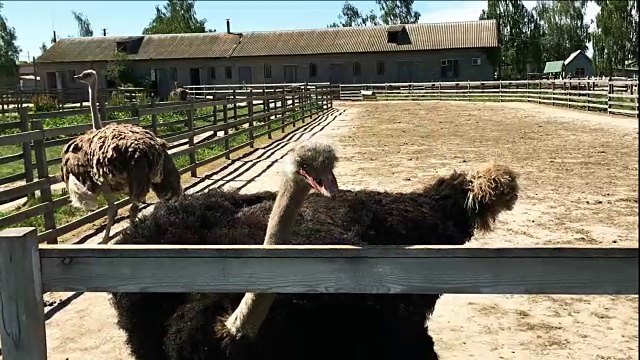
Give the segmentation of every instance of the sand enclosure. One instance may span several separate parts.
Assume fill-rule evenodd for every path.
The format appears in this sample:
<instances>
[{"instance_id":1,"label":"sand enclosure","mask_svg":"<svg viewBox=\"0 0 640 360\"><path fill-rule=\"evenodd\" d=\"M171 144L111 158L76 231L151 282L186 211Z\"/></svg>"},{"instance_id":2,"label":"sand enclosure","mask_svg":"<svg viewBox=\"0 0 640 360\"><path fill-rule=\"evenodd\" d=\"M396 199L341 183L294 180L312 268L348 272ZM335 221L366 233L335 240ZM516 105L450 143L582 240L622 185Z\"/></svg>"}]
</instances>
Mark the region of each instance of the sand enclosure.
<instances>
[{"instance_id":1,"label":"sand enclosure","mask_svg":"<svg viewBox=\"0 0 640 360\"><path fill-rule=\"evenodd\" d=\"M351 103L335 102L334 114L280 141L270 144L209 177L207 186L241 187L243 192L278 188L282 156L292 141L311 137L332 142L341 158L335 173L342 188L366 188L405 191L415 189L437 176L456 169L465 170L492 159L510 165L520 173L522 193L514 210L501 217L494 233L476 236L467 246L502 246L571 245L638 246L637 204L638 126L633 119L609 116L530 104L503 103L401 102ZM501 296L445 295L438 303L429 326L442 359L638 359L638 296ZM76 298L47 321L49 359L130 359L106 294L88 293Z\"/></svg>"}]
</instances>

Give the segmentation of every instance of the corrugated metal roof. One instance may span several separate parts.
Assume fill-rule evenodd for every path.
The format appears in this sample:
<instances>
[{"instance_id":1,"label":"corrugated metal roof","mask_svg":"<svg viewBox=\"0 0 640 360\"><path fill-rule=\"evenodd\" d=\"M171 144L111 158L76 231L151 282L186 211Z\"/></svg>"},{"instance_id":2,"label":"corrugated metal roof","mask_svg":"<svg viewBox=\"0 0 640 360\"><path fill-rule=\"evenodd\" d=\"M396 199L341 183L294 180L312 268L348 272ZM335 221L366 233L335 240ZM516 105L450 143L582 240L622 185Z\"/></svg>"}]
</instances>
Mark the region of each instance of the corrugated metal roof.
<instances>
[{"instance_id":1,"label":"corrugated metal roof","mask_svg":"<svg viewBox=\"0 0 640 360\"><path fill-rule=\"evenodd\" d=\"M495 20L463 22L406 24L411 43L400 45L387 42L387 30L397 29L399 25L278 31L258 32L251 32L240 35L235 34L217 33L147 35L142 40L138 53L126 56L132 60L198 58L242 57L281 55L306 55L340 53L385 52L465 48L490 48L498 46L497 31L497 24ZM131 36L113 37L68 38L58 41L42 55L38 58L37 62L70 62L105 61L114 59L116 42L130 40Z\"/></svg>"},{"instance_id":2,"label":"corrugated metal roof","mask_svg":"<svg viewBox=\"0 0 640 360\"><path fill-rule=\"evenodd\" d=\"M560 60L561 61L551 61L546 63L545 66L543 73L553 73L562 72L564 64L564 61Z\"/></svg>"},{"instance_id":3,"label":"corrugated metal roof","mask_svg":"<svg viewBox=\"0 0 640 360\"><path fill-rule=\"evenodd\" d=\"M492 20L442 23L429 23L409 24L405 25L410 38L411 44L401 45L387 42L387 30L393 27L394 31L398 26L384 26L350 27L286 31L254 32L245 35L233 54L234 57L253 56L286 55L306 55L339 53L384 52L448 49L463 48L489 48L498 46L496 21Z\"/></svg>"},{"instance_id":4,"label":"corrugated metal roof","mask_svg":"<svg viewBox=\"0 0 640 360\"><path fill-rule=\"evenodd\" d=\"M199 33L191 34L145 35L137 53L127 55L127 59L136 60L159 59L198 58L208 58L225 57L229 55L237 43L239 36L225 33ZM103 61L113 60L117 42L130 41L132 36L112 36L110 37L97 37L67 38L61 39L54 44L37 59L38 62L70 62Z\"/></svg>"}]
</instances>

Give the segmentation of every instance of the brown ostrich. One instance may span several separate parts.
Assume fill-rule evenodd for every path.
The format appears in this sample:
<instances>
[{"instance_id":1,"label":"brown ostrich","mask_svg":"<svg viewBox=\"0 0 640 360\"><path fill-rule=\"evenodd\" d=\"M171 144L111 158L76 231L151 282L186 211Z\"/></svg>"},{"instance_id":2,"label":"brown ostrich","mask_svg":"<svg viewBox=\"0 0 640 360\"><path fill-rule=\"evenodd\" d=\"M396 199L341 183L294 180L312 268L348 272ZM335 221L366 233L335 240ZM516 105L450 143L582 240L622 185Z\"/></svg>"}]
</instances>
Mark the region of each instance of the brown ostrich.
<instances>
[{"instance_id":1,"label":"brown ostrich","mask_svg":"<svg viewBox=\"0 0 640 360\"><path fill-rule=\"evenodd\" d=\"M93 70L87 70L74 77L88 86L93 128L69 142L62 151L61 176L69 192L72 205L87 210L95 210L98 206L97 196L101 193L106 197L108 209L106 230L102 242L107 242L117 213L114 194L127 191L131 199L130 222L135 219L144 200L151 188L161 201L183 194L179 173L167 150L168 146L166 142L140 126L128 124L110 124L103 127L99 118L97 106L97 73Z\"/></svg>"},{"instance_id":2,"label":"brown ostrich","mask_svg":"<svg viewBox=\"0 0 640 360\"><path fill-rule=\"evenodd\" d=\"M170 91L169 98L177 98L181 101L186 101L188 97L189 91L186 89L182 87L178 87L178 83L174 81L174 90Z\"/></svg>"},{"instance_id":3,"label":"brown ostrich","mask_svg":"<svg viewBox=\"0 0 640 360\"><path fill-rule=\"evenodd\" d=\"M131 294L114 302L118 315L118 324L127 334L127 340L137 359L255 359L259 358L298 359L324 359L332 357L354 359L404 359L437 360L438 356L425 324L440 294L415 295L345 294L278 294L275 299L262 295L267 300L257 302L256 311L246 312L246 305L256 301L253 295L227 294L175 294ZM289 244L386 245L460 245L470 240L476 231L490 231L500 212L512 209L518 198L517 175L507 166L491 164L469 172L454 172L419 191L404 193L341 190L335 199L329 201L312 193L303 206ZM160 239L163 244L258 244L276 195L270 192L242 196L213 190L206 193L185 196L156 207L152 213L132 226L126 235L127 243L152 243ZM208 220L216 217L221 199L236 203L235 207L251 205L251 227L238 230L221 231ZM229 324L235 324L236 332L229 329ZM246 314L238 320L234 313Z\"/></svg>"}]
</instances>

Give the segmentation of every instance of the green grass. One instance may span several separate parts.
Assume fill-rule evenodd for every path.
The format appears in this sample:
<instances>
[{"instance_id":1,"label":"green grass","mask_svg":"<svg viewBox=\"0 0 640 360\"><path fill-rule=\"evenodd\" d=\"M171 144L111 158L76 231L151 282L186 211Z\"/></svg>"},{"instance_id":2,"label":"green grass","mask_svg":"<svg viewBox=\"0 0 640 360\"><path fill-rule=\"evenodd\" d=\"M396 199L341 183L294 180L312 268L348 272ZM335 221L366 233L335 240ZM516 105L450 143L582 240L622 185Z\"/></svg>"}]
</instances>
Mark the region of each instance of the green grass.
<instances>
[{"instance_id":1,"label":"green grass","mask_svg":"<svg viewBox=\"0 0 640 360\"><path fill-rule=\"evenodd\" d=\"M54 210L55 223L58 227L85 216L90 212L73 207L69 204ZM89 115L60 118L48 119L43 123L43 128L50 128L91 123ZM202 161L225 152L224 142L213 146L196 150L196 161ZM35 227L40 232L44 232L44 216L39 215L5 227ZM24 171L22 160L0 166L0 178ZM29 200L21 206L8 211L0 212L0 218L22 211L42 203L42 199L38 198ZM158 124L187 119L186 112L178 112L158 115ZM234 136L231 130L229 141L229 148L233 148L250 141L249 131ZM179 131L188 130L184 123L158 129L159 135L164 135ZM21 146L0 146L0 156L14 154L22 152ZM47 158L52 159L60 156L63 145L47 148ZM189 165L189 155L183 155L174 159L177 168L183 168ZM196 109L194 117L213 114L213 108ZM194 128L211 125L212 118L194 121ZM109 119L121 119L131 116L126 112L109 114ZM61 167L57 164L49 167L49 175L58 174ZM255 124L254 133L259 133L267 130L267 125ZM151 125L151 116L143 116L140 120L141 125ZM57 199L65 195L60 192L52 192L52 198ZM247 109L237 109L238 117L247 114ZM218 123L222 122L222 107L218 107ZM293 116L287 116L285 122L301 118L297 114ZM100 207L106 206L106 200L100 195L99 200ZM317 106L310 104L304 107L307 112L312 110ZM228 118L232 121L233 112L232 108L228 108ZM262 111L262 106L256 106L253 111L258 112ZM125 194L118 194L117 200L126 198ZM275 128L281 124L277 121L269 127ZM0 122L5 121L15 121L0 118ZM35 154L31 155L35 163Z\"/></svg>"}]
</instances>

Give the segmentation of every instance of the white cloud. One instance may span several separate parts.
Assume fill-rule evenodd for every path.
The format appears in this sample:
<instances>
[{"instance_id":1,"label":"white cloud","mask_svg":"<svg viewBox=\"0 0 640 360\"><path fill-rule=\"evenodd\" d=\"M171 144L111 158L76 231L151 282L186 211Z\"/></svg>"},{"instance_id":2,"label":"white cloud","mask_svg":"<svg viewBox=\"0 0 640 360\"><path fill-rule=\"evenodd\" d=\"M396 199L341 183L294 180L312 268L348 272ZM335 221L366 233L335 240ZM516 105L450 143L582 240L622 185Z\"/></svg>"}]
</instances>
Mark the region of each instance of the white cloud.
<instances>
[{"instance_id":1,"label":"white cloud","mask_svg":"<svg viewBox=\"0 0 640 360\"><path fill-rule=\"evenodd\" d=\"M421 11L421 15L420 22L444 22L469 21L478 20L482 10L486 8L486 1L454 1L450 2L441 2L436 10ZM593 2L588 2L585 13L585 21L591 24L591 30L595 29L595 16L599 11L600 7ZM536 1L527 0L522 2L528 9L532 9L536 5ZM592 47L589 42L587 52L590 57L592 54Z\"/></svg>"}]
</instances>

